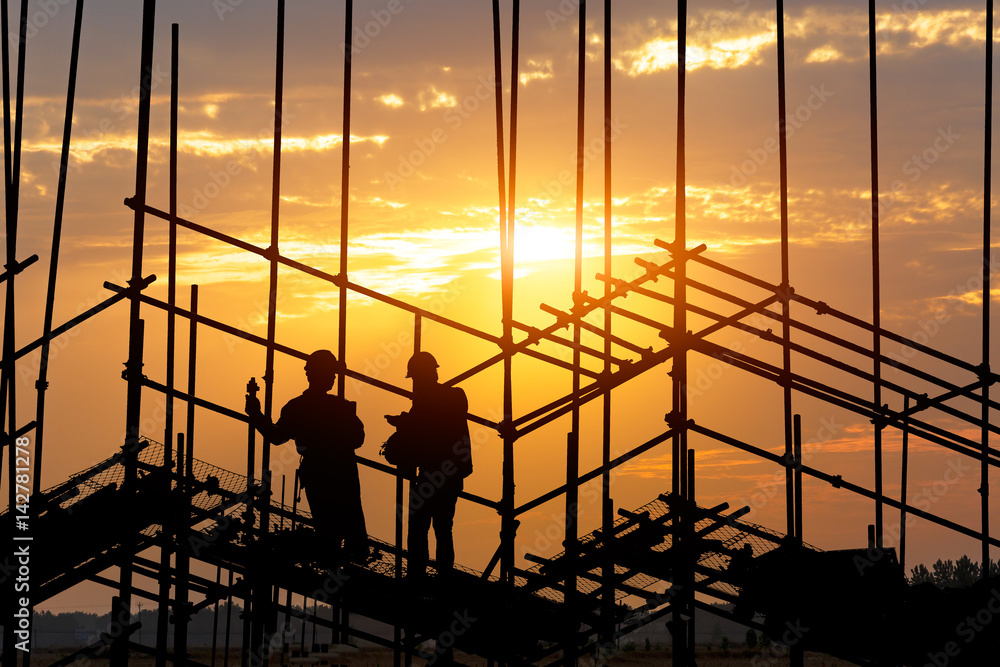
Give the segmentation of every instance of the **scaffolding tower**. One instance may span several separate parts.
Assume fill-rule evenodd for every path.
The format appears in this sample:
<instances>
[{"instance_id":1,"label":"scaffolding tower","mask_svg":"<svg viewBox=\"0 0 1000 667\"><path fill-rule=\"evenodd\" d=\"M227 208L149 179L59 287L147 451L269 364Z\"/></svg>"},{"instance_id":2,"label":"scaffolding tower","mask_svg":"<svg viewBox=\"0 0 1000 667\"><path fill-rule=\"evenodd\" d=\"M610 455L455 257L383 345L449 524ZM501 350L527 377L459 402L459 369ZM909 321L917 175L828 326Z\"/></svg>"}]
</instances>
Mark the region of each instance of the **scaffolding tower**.
<instances>
[{"instance_id":1,"label":"scaffolding tower","mask_svg":"<svg viewBox=\"0 0 1000 667\"><path fill-rule=\"evenodd\" d=\"M749 563L781 547L813 552L803 537L803 477L814 478L872 502L874 513L869 549L882 554L885 507L980 541L985 573L998 540L989 533L989 470L1000 465L1000 452L989 443L997 403L988 394L995 380L989 357L992 37L986 40L986 121L981 358L964 360L883 328L880 322L875 9L869 1L871 87L873 312L870 322L795 291L789 272L784 66L784 8L777 0L781 232L781 280L771 283L715 260L705 246L690 246L685 221L685 101L687 1L678 1L678 31L676 216L673 241L651 240L651 248L669 254L663 263L637 257L638 274L628 280L612 276L611 119L611 1L604 1L605 253L601 295L582 292L584 118L587 6L580 0L575 285L570 301L561 308L542 305L552 322L542 329L516 321L513 314L518 85L512 85L505 123L499 0L493 0L502 333L498 336L374 290L351 279L349 188L353 3L346 0L339 270L334 275L281 254L279 221L285 1L277 0L271 228L266 248L177 215L178 25L173 25L170 103L170 186L168 211L148 204L147 183L155 0L144 0L135 194L124 202L134 213L131 275L125 286L107 283L108 299L59 327L52 323L83 7L77 0L45 319L42 336L18 350L15 345L15 278L39 258L18 259L16 241L28 0L22 1L14 94L10 88L8 4L0 5L3 62L7 261L1 401L10 494L2 532L16 548L27 539L18 520L27 520L46 556L34 564L38 584L27 609L88 579L115 588L112 628L99 644L67 657L66 663L108 646L113 664L126 665L132 652L156 654L158 664L189 662L186 626L193 613L226 599L243 603L242 664L266 664L284 650L280 628L293 617L332 628L345 644L351 636L394 648L397 662L434 657L419 642L437 636L454 608L471 609L485 621L454 639L456 648L506 665L552 661L570 665L643 624L669 616L674 665L694 664L694 608L719 612L708 601L739 602ZM246 414L199 397L194 374L199 329L215 330L264 348L264 414L272 416L276 355L305 359L308 352L280 342L275 331L279 267L310 276L337 288L338 298L337 358L347 360L348 295L361 295L412 317L414 351L420 350L422 325L429 321L494 347L493 353L444 383L455 387L492 367L502 367L503 415L491 420L471 409L467 419L494 431L502 444L502 495L492 499L463 491L461 498L499 513L497 552L483 572L459 568L463 594L443 602L415 597L400 609L385 602L408 597L402 514L398 512L394 543L371 539L378 555L372 563L329 569L312 549L311 516L274 498L269 449L248 427L247 471L235 474L193 457L195 407L249 425ZM40 489L49 349L52 340L122 301L129 306L125 443L109 459L49 489ZM269 262L267 335L259 336L200 313L195 285L187 309L177 304L177 233L182 228ZM906 502L905 489L899 499L883 493L882 439L889 428L981 462L981 525L964 525ZM700 354L777 386L783 394L783 456L692 419L687 406L688 361ZM741 520L746 510L698 506L692 433L771 462L785 477L786 526L779 532ZM874 423L874 487L870 489L805 463L794 396L807 396L860 416ZM652 370L669 368L670 388L650 410L666 410L666 430L612 458L612 391ZM529 501L515 496L514 461L518 440L569 415L565 482ZM635 512L614 507L612 471L647 452L669 448L672 462L669 491ZM564 551L526 568L515 558L519 516L561 496L565 500ZM572 373L572 391L522 415L513 411L513 359L520 355ZM156 277L143 274L144 231L155 223L169 230L168 298L164 302L145 293ZM40 348L35 421L16 424L16 362ZM166 375L161 380L144 375L145 318L152 309L166 313ZM584 472L580 465L581 408L594 402L602 406L602 463ZM11 556L4 571L4 666L17 661L15 564ZM163 393L168 411L162 445L139 431L143 390ZM602 526L580 536L578 510L579 488L601 479ZM154 600L160 608L155 645L134 642L133 598ZM75 541L78 547L57 549L53 540L99 521L113 505L119 515L113 530ZM344 364L336 389L343 397L348 378L403 398L411 392ZM188 322L188 386L178 387L174 377L178 320ZM754 354L721 345L712 335L734 329L756 336L766 345ZM395 627L392 640L366 633L351 624L355 613ZM398 469L361 457L358 463L393 477L400 511L407 479ZM25 490L20 439L32 433L34 488ZM518 81L519 0L512 0L511 81ZM647 348L619 333L618 321L641 327L663 343ZM335 607L332 619L307 610L323 591ZM881 352L886 340L915 353L904 362ZM981 434L978 440L935 422L941 415ZM804 312L836 321L839 335L810 323ZM215 582L192 573L192 560L217 569ZM643 616L626 615L620 601L639 597ZM186 405L186 426L175 430L174 403ZM571 361L537 347L541 341L569 350ZM145 591L133 581L138 574L157 580L157 591ZM652 304L671 318L645 315L635 302ZM945 380L932 364L943 364L962 381ZM887 366L905 375L907 382L884 378ZM802 664L803 645L791 650L790 664ZM587 346L583 332L599 336L601 347ZM954 399L972 399L982 408L974 412ZM793 368L792 359L808 359L807 372ZM695 304L693 293L708 297L711 307ZM139 555L151 547L159 550L158 560ZM759 617L745 620L752 627L767 628ZM292 606L292 596L303 596L301 612ZM992 36L992 5L989 1L987 34ZM101 573L117 566L117 581ZM584 358L601 363L595 372Z\"/></svg>"}]
</instances>

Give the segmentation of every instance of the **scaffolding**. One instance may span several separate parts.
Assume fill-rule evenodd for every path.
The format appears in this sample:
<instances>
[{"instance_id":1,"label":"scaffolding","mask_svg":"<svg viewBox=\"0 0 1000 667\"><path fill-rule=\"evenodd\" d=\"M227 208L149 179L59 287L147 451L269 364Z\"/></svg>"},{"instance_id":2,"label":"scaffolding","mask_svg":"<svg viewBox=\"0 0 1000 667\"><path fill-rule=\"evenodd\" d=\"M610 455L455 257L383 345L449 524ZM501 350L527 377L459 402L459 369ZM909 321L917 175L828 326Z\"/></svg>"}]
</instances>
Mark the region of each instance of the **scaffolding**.
<instances>
[{"instance_id":1,"label":"scaffolding","mask_svg":"<svg viewBox=\"0 0 1000 667\"><path fill-rule=\"evenodd\" d=\"M77 3L44 328L37 341L15 348L15 277L39 258L18 259L16 248L27 9L22 1L15 95L11 95L7 3L0 5L3 63L7 252L2 386L10 493L3 533L17 546L20 515L26 514L41 543L99 520L113 503L119 517L112 532L79 541L79 549L39 549L49 560L36 562L38 586L28 608L88 579L115 588L112 628L101 643L65 660L108 646L113 665L127 664L131 652L157 655L157 664L189 662L186 627L193 613L226 599L243 602L242 665L285 658L279 618L329 626L343 643L357 637L395 650L396 664L435 657L420 642L440 636L441 617L459 606L486 620L454 640L457 649L505 664L552 662L574 664L587 652L600 651L639 626L669 616L674 665L694 664L694 608L721 613L707 601L739 602L747 564L781 547L815 552L803 542L803 477L811 477L870 501L875 509L869 548L882 554L885 507L919 518L981 542L984 567L999 540L989 534L989 470L1000 465L1000 452L989 443L997 403L988 394L998 376L990 371L990 155L992 39L986 39L986 129L981 358L969 362L883 328L880 319L875 7L869 1L872 165L872 317L870 322L794 290L789 272L784 65L784 8L777 0L781 255L781 282L768 282L713 259L705 246L689 246L685 217L685 119L687 2L678 1L677 172L674 238L650 244L670 256L664 263L636 257L637 276L626 280L612 275L611 1L604 1L604 267L600 297L582 292L585 62L588 32L586 1L580 1L574 294L564 309L542 305L552 323L541 329L516 321L513 314L518 85L510 86L510 115L505 124L499 0L493 2L502 335L496 335L366 287L349 277L352 0L346 0L339 272L332 274L281 254L280 209L285 1L277 0L270 245L262 247L177 215L178 25L172 28L169 208L150 206L146 192L156 0L144 0L135 195L124 201L134 213L131 275L126 285L106 284L110 298L57 328L52 325L83 4ZM455 387L492 367L502 367L503 415L492 420L470 409L469 420L495 432L502 443L502 492L497 500L463 491L460 499L496 511L500 518L497 551L483 572L458 568L464 594L446 604L414 598L400 612L390 601L407 597L403 522L405 475L378 460L359 458L360 464L394 478L398 510L394 543L371 539L378 557L371 563L330 571L315 554L309 513L273 499L269 444L248 428L247 471L235 474L194 458L195 407L250 426L246 414L199 397L195 381L198 331L207 328L248 342L266 351L262 409L272 417L276 354L304 360L309 352L279 342L276 330L279 267L311 276L338 290L337 358L347 360L348 294L366 297L412 317L414 351L420 350L422 325L429 321L494 347L494 353L444 383ZM111 458L49 489L40 489L49 346L54 339L123 300L130 305L125 444ZM188 310L177 304L177 232L183 229L268 261L267 336L259 336L199 312L197 286L193 286ZM886 428L981 462L981 524L971 527L906 502L906 466L899 499L883 493L882 442ZM700 354L782 389L783 455L691 419L687 403L689 359ZM783 474L786 523L781 533L740 520L747 510L698 506L692 433L770 462ZM868 488L806 463L794 396L807 396L873 422L874 487ZM612 391L648 372L670 367L666 430L612 458ZM530 501L515 497L514 462L518 440L567 416L565 482ZM672 462L669 491L636 511L615 510L611 477L615 469L648 452L669 447ZM515 557L519 516L560 497L565 500L564 551L525 569ZM516 357L528 357L573 374L571 392L522 415L513 410L513 364ZM144 233L148 225L163 223L170 233L166 302L145 293L156 277L143 274ZM16 425L14 364L41 348L35 421ZM150 309L166 313L166 373L162 381L144 375L145 319ZM581 408L601 404L601 465L582 472L580 460ZM140 431L143 389L165 395L167 416L162 446ZM133 598L156 600L160 610L154 646L134 642ZM597 479L601 484L601 528L580 536L579 489ZM344 364L338 374L337 393L343 397L348 379L406 398L411 392ZM33 481L30 494L19 485L18 438L34 433ZM175 376L178 319L189 323L187 388L177 387ZM727 330L752 334L766 345L756 353L731 349L712 337ZM510 81L518 82L519 0L512 0ZM393 639L370 635L351 624L355 613L393 626ZM334 580L333 619L307 609ZM647 348L619 333L622 321L663 342ZM4 665L15 665L15 625L5 623ZM882 353L886 341L914 352L906 362ZM215 582L191 573L192 560L217 569ZM672 321L643 314L636 301L670 313ZM641 598L640 616L626 615L621 600ZM133 580L138 574L157 580L157 591L143 591ZM807 312L835 322L838 334L810 322ZM186 405L186 428L176 429L175 401ZM572 360L542 350L541 341L569 350ZM14 601L15 578L7 567L5 597ZM790 652L790 664L802 664L803 644ZM600 337L600 348L586 345L584 332ZM954 399L972 400L982 407L977 414ZM882 374L890 366L906 380L890 380ZM807 360L808 373L793 368L792 359ZM942 428L937 417L952 419L960 428ZM159 549L158 560L139 556L150 547ZM292 595L304 596L301 611L292 608ZM117 582L100 574L116 565ZM752 617L747 624L764 629L766 621ZM173 646L166 645L172 616ZM978 429L978 441L961 431ZM987 34L993 35L990 1ZM584 359L600 362L596 372Z\"/></svg>"}]
</instances>

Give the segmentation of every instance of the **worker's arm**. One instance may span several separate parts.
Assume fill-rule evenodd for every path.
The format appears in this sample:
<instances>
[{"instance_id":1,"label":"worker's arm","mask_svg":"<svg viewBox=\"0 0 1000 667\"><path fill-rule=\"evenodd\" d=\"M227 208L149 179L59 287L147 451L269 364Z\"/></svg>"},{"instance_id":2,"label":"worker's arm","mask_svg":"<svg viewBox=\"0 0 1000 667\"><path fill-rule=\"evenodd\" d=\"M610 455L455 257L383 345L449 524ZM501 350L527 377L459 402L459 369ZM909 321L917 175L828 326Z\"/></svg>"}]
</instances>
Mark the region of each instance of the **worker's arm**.
<instances>
[{"instance_id":1,"label":"worker's arm","mask_svg":"<svg viewBox=\"0 0 1000 667\"><path fill-rule=\"evenodd\" d=\"M267 440L276 446L286 442L290 439L290 435L282 428L278 424L274 424L262 414L259 399L247 393L246 398L245 411L249 418L250 424Z\"/></svg>"}]
</instances>

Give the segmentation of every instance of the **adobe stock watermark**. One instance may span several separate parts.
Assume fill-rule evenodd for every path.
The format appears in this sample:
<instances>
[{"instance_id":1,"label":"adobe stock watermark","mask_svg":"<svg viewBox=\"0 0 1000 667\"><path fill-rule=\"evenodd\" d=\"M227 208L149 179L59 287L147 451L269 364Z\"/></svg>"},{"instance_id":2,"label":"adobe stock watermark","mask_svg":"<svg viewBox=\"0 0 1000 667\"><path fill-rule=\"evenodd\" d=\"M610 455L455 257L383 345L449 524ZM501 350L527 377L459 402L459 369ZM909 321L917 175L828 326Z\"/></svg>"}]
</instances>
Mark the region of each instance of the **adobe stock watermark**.
<instances>
[{"instance_id":1,"label":"adobe stock watermark","mask_svg":"<svg viewBox=\"0 0 1000 667\"><path fill-rule=\"evenodd\" d=\"M209 170L208 179L200 186L193 188L190 202L178 204L178 216L189 219L196 214L205 211L218 196L232 184L234 178L243 173L245 168L255 169L261 153L260 145L268 139L273 137L274 125L273 121L262 125L254 138L225 163L225 167L218 171ZM278 120L282 131L287 129L289 121L297 118L295 114L283 112Z\"/></svg>"},{"instance_id":2,"label":"adobe stock watermark","mask_svg":"<svg viewBox=\"0 0 1000 667\"><path fill-rule=\"evenodd\" d=\"M735 187L742 187L769 159L779 151L780 122L774 125L775 135L767 138L759 148L747 149L748 159L732 167L730 182ZM827 89L825 84L810 85L810 94L803 103L790 112L786 111L786 139L790 139L796 132L812 119L814 114L820 110L828 100L834 96L834 92Z\"/></svg>"},{"instance_id":3,"label":"adobe stock watermark","mask_svg":"<svg viewBox=\"0 0 1000 667\"><path fill-rule=\"evenodd\" d=\"M964 478L967 474L976 468L961 458L947 461L947 467L939 479L927 485L920 491L907 500L907 505L929 513L935 504L948 494L952 487ZM858 555L853 558L853 562L859 574L864 574L865 570L872 567L888 553L883 549L876 546L869 546L864 556ZM897 544L902 533L904 524L896 521L884 531L886 537ZM905 523L907 529L917 524L917 517L912 514L908 514Z\"/></svg>"},{"instance_id":4,"label":"adobe stock watermark","mask_svg":"<svg viewBox=\"0 0 1000 667\"><path fill-rule=\"evenodd\" d=\"M82 137L96 144L100 144L106 142L114 144L114 138L111 137L132 114L138 111L141 86L136 84L129 92L114 99L109 106L111 114L105 116L98 121L96 127L81 130ZM170 75L168 71L164 71L157 62L151 67L150 93L165 81L169 81ZM68 158L67 171L75 171L80 169L82 160L78 157L74 158L72 152ZM61 172L61 160L54 160L51 164L52 172L57 175Z\"/></svg>"},{"instance_id":5,"label":"adobe stock watermark","mask_svg":"<svg viewBox=\"0 0 1000 667\"><path fill-rule=\"evenodd\" d=\"M975 614L970 614L955 626L955 635L961 642L953 640L947 642L937 651L928 651L927 656L928 660L922 667L945 667L962 654L963 650L973 643L980 634L988 630L1000 612L1000 590L993 588L987 601Z\"/></svg>"},{"instance_id":6,"label":"adobe stock watermark","mask_svg":"<svg viewBox=\"0 0 1000 667\"><path fill-rule=\"evenodd\" d=\"M753 491L749 496L745 496L739 501L738 506L747 506L751 510L745 515L748 519L752 517L775 497L784 492L786 483L786 469L783 467L757 483L757 490ZM830 439L844 430L845 425L837 422L834 417L820 419L820 426L817 430L815 436L803 443L801 461L788 461L788 465L794 465L797 470L818 452L822 443Z\"/></svg>"},{"instance_id":7,"label":"adobe stock watermark","mask_svg":"<svg viewBox=\"0 0 1000 667\"><path fill-rule=\"evenodd\" d=\"M472 93L466 96L454 107L444 112L442 119L446 127L439 126L427 134L414 140L415 149L406 154L399 156L397 168L393 171L386 171L384 175L386 183L394 193L397 186L413 175L450 137L449 131L454 132L460 129L464 122L480 109L483 104L495 98L496 79L492 76L488 77L480 75L477 79L477 84Z\"/></svg>"},{"instance_id":8,"label":"adobe stock watermark","mask_svg":"<svg viewBox=\"0 0 1000 667\"><path fill-rule=\"evenodd\" d=\"M909 177L906 182L902 179L894 179L890 184L888 192L879 193L878 209L880 217L894 207L908 187L907 182L915 183L947 152L957 143L961 136L949 126L945 128L938 128L934 137L922 151L914 154L900 166L903 174ZM870 205L868 208L858 207L857 221L859 225L871 226L873 219Z\"/></svg>"},{"instance_id":9,"label":"adobe stock watermark","mask_svg":"<svg viewBox=\"0 0 1000 667\"><path fill-rule=\"evenodd\" d=\"M391 23L393 19L405 10L402 0L389 0L383 8L370 10L369 14L372 18L360 26L353 27L351 34L351 56L356 55L369 46ZM340 47L342 53L347 54L347 42L341 42ZM406 0L408 5L413 0Z\"/></svg>"},{"instance_id":10,"label":"adobe stock watermark","mask_svg":"<svg viewBox=\"0 0 1000 667\"><path fill-rule=\"evenodd\" d=\"M799 618L794 621L786 621L784 630L779 641L771 643L766 653L755 656L751 661L752 667L768 667L773 664L787 664L788 656L791 648L801 642L810 629Z\"/></svg>"},{"instance_id":11,"label":"adobe stock watermark","mask_svg":"<svg viewBox=\"0 0 1000 667\"><path fill-rule=\"evenodd\" d=\"M575 183L577 171L576 167L577 159L576 151L570 158L574 167L561 170L555 180L541 182L540 187L550 198L554 199L561 195L565 188ZM584 148L582 158L584 171L592 163L604 155L607 146L604 134L599 135L586 144ZM630 126L616 116L610 123L610 134L608 143L613 143Z\"/></svg>"},{"instance_id":12,"label":"adobe stock watermark","mask_svg":"<svg viewBox=\"0 0 1000 667\"><path fill-rule=\"evenodd\" d=\"M566 526L566 512L551 512L550 517L551 521L547 524L544 530L536 528L534 532L534 540L530 548L522 547L522 554L531 552L540 555L548 552L553 547L557 545L564 545ZM586 506L596 506L600 508L602 504L603 490L595 485L587 485L580 492L580 499L570 512L577 515ZM618 475L613 468L610 472L610 479L609 483L613 484Z\"/></svg>"},{"instance_id":13,"label":"adobe stock watermark","mask_svg":"<svg viewBox=\"0 0 1000 667\"><path fill-rule=\"evenodd\" d=\"M25 29L25 42L29 41L48 25L50 21L56 17L64 6L76 3L71 0L39 0L37 4L38 10L28 14ZM10 33L10 41L15 44L20 42L20 25L18 20L11 23L14 28Z\"/></svg>"},{"instance_id":14,"label":"adobe stock watermark","mask_svg":"<svg viewBox=\"0 0 1000 667\"><path fill-rule=\"evenodd\" d=\"M932 316L920 319L917 324L917 328L908 338L918 345L926 345L939 334L943 327L951 321L953 317L952 310L960 308L966 303L962 297L973 292L981 292L984 285L982 269L976 274L971 276L963 282L959 283L947 294L943 298L947 307L939 308ZM918 354L919 350L913 346L904 345L900 351L886 354L892 367L908 361ZM1000 262L991 256L989 268L991 274L996 273L1000 267Z\"/></svg>"},{"instance_id":15,"label":"adobe stock watermark","mask_svg":"<svg viewBox=\"0 0 1000 667\"><path fill-rule=\"evenodd\" d=\"M394 362L404 355L408 356L412 353L414 339L412 331L408 328L399 330L395 336L386 338L379 342L379 351L366 357L359 366L362 373L372 379L378 379L391 367ZM459 299L467 287L460 281L453 281L424 308L435 315L442 315ZM368 384L354 378L348 377L347 382L348 389L354 398L361 396Z\"/></svg>"}]
</instances>

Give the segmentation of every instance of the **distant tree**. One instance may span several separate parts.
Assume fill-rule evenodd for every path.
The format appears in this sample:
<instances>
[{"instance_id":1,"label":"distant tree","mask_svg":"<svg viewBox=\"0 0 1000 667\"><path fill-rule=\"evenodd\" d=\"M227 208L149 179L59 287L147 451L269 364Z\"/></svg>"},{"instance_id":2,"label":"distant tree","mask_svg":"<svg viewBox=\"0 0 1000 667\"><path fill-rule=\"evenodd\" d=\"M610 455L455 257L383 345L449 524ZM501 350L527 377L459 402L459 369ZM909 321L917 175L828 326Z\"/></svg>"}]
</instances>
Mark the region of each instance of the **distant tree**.
<instances>
[{"instance_id":1,"label":"distant tree","mask_svg":"<svg viewBox=\"0 0 1000 667\"><path fill-rule=\"evenodd\" d=\"M771 645L772 642L770 637L765 633L761 633L760 636L759 646L763 649L768 649Z\"/></svg>"},{"instance_id":2,"label":"distant tree","mask_svg":"<svg viewBox=\"0 0 1000 667\"><path fill-rule=\"evenodd\" d=\"M911 575L908 582L912 585L916 585L927 582L933 583L933 577L931 573L925 565L922 563L911 569Z\"/></svg>"},{"instance_id":3,"label":"distant tree","mask_svg":"<svg viewBox=\"0 0 1000 667\"><path fill-rule=\"evenodd\" d=\"M971 585L982 577L982 568L979 562L971 559L967 554L956 561L938 559L933 565L931 570L921 563L912 569L908 582L913 585L929 582L940 588L959 587L966 587ZM994 577L1000 576L1000 564L990 561L989 566L989 576Z\"/></svg>"},{"instance_id":4,"label":"distant tree","mask_svg":"<svg viewBox=\"0 0 1000 667\"><path fill-rule=\"evenodd\" d=\"M649 637L645 638L645 643L644 650L648 652L652 650L652 646Z\"/></svg>"},{"instance_id":5,"label":"distant tree","mask_svg":"<svg viewBox=\"0 0 1000 667\"><path fill-rule=\"evenodd\" d=\"M728 636L723 636L721 642L720 647L724 652L728 652L730 646L730 642Z\"/></svg>"},{"instance_id":6,"label":"distant tree","mask_svg":"<svg viewBox=\"0 0 1000 667\"><path fill-rule=\"evenodd\" d=\"M932 566L934 582L939 588L943 588L952 586L955 579L955 566L952 560L943 561L939 558Z\"/></svg>"},{"instance_id":7,"label":"distant tree","mask_svg":"<svg viewBox=\"0 0 1000 667\"><path fill-rule=\"evenodd\" d=\"M969 586L981 578L981 568L978 562L972 561L968 555L964 555L956 562L954 576L953 585L958 586L965 587Z\"/></svg>"},{"instance_id":8,"label":"distant tree","mask_svg":"<svg viewBox=\"0 0 1000 667\"><path fill-rule=\"evenodd\" d=\"M756 648L758 644L757 632L753 629L748 629L746 635L746 644L747 648L751 650Z\"/></svg>"}]
</instances>

